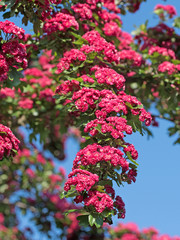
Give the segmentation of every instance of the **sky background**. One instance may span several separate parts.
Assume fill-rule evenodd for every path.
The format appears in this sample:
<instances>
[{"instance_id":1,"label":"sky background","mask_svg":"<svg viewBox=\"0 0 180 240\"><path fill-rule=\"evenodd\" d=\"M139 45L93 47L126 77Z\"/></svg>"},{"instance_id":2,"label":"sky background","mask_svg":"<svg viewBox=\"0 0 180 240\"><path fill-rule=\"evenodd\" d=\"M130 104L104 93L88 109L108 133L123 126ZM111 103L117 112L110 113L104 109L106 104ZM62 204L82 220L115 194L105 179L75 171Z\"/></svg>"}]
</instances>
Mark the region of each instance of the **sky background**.
<instances>
[{"instance_id":1,"label":"sky background","mask_svg":"<svg viewBox=\"0 0 180 240\"><path fill-rule=\"evenodd\" d=\"M116 187L116 193L122 197L126 206L126 216L125 220L119 220L115 219L114 222L134 222L138 225L140 229L152 226L158 229L161 234L168 234L172 236L178 235L180 236L180 158L180 145L173 146L173 142L177 139L173 137L169 138L167 132L168 127L172 126L172 124L164 120L159 120L159 128L150 127L155 137L148 140L146 135L142 137L140 134L134 134L126 140L134 144L139 153L138 164L139 162L139 169L136 183L122 187ZM156 25L159 19L152 14L154 7L157 3L166 4L171 4L175 6L178 13L180 12L180 0L174 0L163 1L157 0L147 0L147 3L142 3L140 9L137 13L133 14L128 13L126 16L122 17L124 31L130 32L134 30L134 25L138 26L143 23L148 19L149 21L149 26ZM73 138L69 138L66 143L66 160L60 164L65 167L67 174L71 171L72 163L79 148L78 143ZM31 26L25 27L21 25L20 18L13 19L10 19L17 25L26 29L26 33L30 33ZM0 14L0 21L2 20Z\"/></svg>"}]
</instances>

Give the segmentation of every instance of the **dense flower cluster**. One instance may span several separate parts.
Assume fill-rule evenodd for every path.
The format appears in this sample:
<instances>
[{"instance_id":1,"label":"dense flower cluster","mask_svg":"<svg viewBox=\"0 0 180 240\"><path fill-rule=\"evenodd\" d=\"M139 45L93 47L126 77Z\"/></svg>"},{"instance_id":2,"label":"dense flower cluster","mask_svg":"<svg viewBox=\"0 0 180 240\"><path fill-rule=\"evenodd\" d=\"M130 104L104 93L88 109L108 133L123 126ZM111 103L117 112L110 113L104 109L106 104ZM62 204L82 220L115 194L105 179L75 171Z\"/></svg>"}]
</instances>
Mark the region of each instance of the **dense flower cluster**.
<instances>
[{"instance_id":1,"label":"dense flower cluster","mask_svg":"<svg viewBox=\"0 0 180 240\"><path fill-rule=\"evenodd\" d=\"M73 165L73 169L76 169L80 167L80 166L84 166L95 165L100 162L110 162L114 167L118 166L121 167L123 172L126 172L129 168L129 163L123 158L123 154L119 149L108 146L102 146L95 143L93 144L88 146L80 150L77 154L75 159L74 160Z\"/></svg>"},{"instance_id":2,"label":"dense flower cluster","mask_svg":"<svg viewBox=\"0 0 180 240\"><path fill-rule=\"evenodd\" d=\"M100 125L101 127L100 133L101 131L103 134L110 133L113 138L118 139L118 138L123 139L124 137L123 131L124 132L126 132L128 134L132 134L132 127L129 125L127 125L127 120L121 117L108 117L105 122L105 120L100 120L96 119L89 122L84 129L84 132L88 132L93 136L94 136L100 132L97 130L97 126Z\"/></svg>"},{"instance_id":3,"label":"dense flower cluster","mask_svg":"<svg viewBox=\"0 0 180 240\"><path fill-rule=\"evenodd\" d=\"M163 10L163 12L161 12L158 14L160 17L160 18L164 19L164 13L163 13L165 10L169 16L169 18L173 18L176 14L177 16L177 13L175 7L171 5L167 5L157 4L154 9L154 11L158 10L160 10L158 9Z\"/></svg>"},{"instance_id":4,"label":"dense flower cluster","mask_svg":"<svg viewBox=\"0 0 180 240\"><path fill-rule=\"evenodd\" d=\"M118 55L120 60L120 62L124 63L122 62L131 61L132 63L132 65L140 67L142 65L143 61L142 56L140 54L133 50L123 50L119 52L118 51Z\"/></svg>"},{"instance_id":5,"label":"dense flower cluster","mask_svg":"<svg viewBox=\"0 0 180 240\"><path fill-rule=\"evenodd\" d=\"M173 59L177 58L175 56L175 55L174 51L170 49L165 48L157 46L154 46L150 47L150 48L148 52L149 55L151 55L155 52L156 52L164 56L168 56Z\"/></svg>"},{"instance_id":6,"label":"dense flower cluster","mask_svg":"<svg viewBox=\"0 0 180 240\"><path fill-rule=\"evenodd\" d=\"M112 69L106 68L102 68L98 69L95 73L95 77L97 78L97 82L100 84L115 85L115 86L117 89L121 89L124 85L125 81L125 78Z\"/></svg>"},{"instance_id":7,"label":"dense flower cluster","mask_svg":"<svg viewBox=\"0 0 180 240\"><path fill-rule=\"evenodd\" d=\"M105 55L104 59L105 59L109 62L114 62L112 61L118 62L119 57L117 55L117 51L112 43L107 42L104 38L100 36L99 32L93 30L84 34L82 37L83 38L88 41L89 45L83 45L81 49L81 51L86 52L84 53L95 52L102 53Z\"/></svg>"},{"instance_id":8,"label":"dense flower cluster","mask_svg":"<svg viewBox=\"0 0 180 240\"><path fill-rule=\"evenodd\" d=\"M2 44L2 52L5 56L9 55L6 58L7 63L12 66L20 64L20 65L23 69L27 67L27 62L26 55L27 57L26 49L25 45L20 43L16 40L8 42Z\"/></svg>"},{"instance_id":9,"label":"dense flower cluster","mask_svg":"<svg viewBox=\"0 0 180 240\"><path fill-rule=\"evenodd\" d=\"M32 109L33 107L33 101L31 99L27 98L21 98L21 99L18 103L19 107L23 108L24 109Z\"/></svg>"},{"instance_id":10,"label":"dense flower cluster","mask_svg":"<svg viewBox=\"0 0 180 240\"><path fill-rule=\"evenodd\" d=\"M75 116L75 121L82 117L84 113L90 115L88 122L83 124L85 134L89 140L93 138L96 143L92 144L90 143L78 152L74 160L72 173L70 173L64 188L67 195L72 193L74 197L74 201L77 203L83 202L85 209L91 213L92 207L99 213L101 218L104 218L102 214L106 208L111 214L116 214L121 218L125 218L125 205L120 196L115 197L115 193L112 187L112 180L115 179L118 184L122 184L123 181L129 184L136 181L136 177L137 173L135 165L131 166L127 160L128 159L136 164L135 160L138 158L138 153L133 144L126 143L124 139L126 134L132 134L134 129L128 122L127 116L137 115L136 121L143 121L148 127L151 122L151 116L143 107L141 102L135 97L128 95L124 92L125 88L125 78L107 65L100 62L93 66L85 63L81 64L81 62L91 59L93 54L98 63L97 54L102 56L105 61L116 65L129 62L131 66L137 67L142 65L143 61L142 56L136 52L130 49L129 45L131 42L131 38L126 44L126 49L119 52L115 49L115 45L106 41L97 31L93 30L87 32L82 36L89 44L82 44L79 49L73 49L64 53L57 66L58 68L57 74L69 69L73 66L77 66L78 72L75 72L78 78L62 81L60 86L56 88L56 94L66 97L64 104L67 108L70 106L69 110L71 116ZM72 7L78 14L82 14L80 18L87 18L84 12L79 13L79 7L88 7L85 5L76 5ZM110 24L109 17L105 11L103 17L106 22L103 30L105 31L106 24ZM116 35L110 32L105 35ZM124 152L116 148L120 146ZM119 32L118 37L124 36ZM112 31L109 27L107 31ZM116 172L117 168L120 173Z\"/></svg>"},{"instance_id":11,"label":"dense flower cluster","mask_svg":"<svg viewBox=\"0 0 180 240\"><path fill-rule=\"evenodd\" d=\"M86 88L82 88L82 89L78 91L73 93L72 100L75 101L75 104L78 109L82 112L84 112L88 110L88 107L92 108L92 109L96 107L95 101L98 99L99 99L100 94L99 91L92 88L90 89Z\"/></svg>"},{"instance_id":12,"label":"dense flower cluster","mask_svg":"<svg viewBox=\"0 0 180 240\"><path fill-rule=\"evenodd\" d=\"M53 33L54 32L58 32L60 31L65 32L66 30L67 29L73 27L76 29L79 29L79 26L77 22L74 17L68 14L62 13L55 13L52 18L48 19L45 20L45 23L43 28L44 32L48 34L49 35Z\"/></svg>"},{"instance_id":13,"label":"dense flower cluster","mask_svg":"<svg viewBox=\"0 0 180 240\"><path fill-rule=\"evenodd\" d=\"M133 38L132 37L129 33L122 31L121 30L121 34L118 38L118 39L120 42L119 46L118 46L120 50L127 49L127 50L131 48L130 45L133 41Z\"/></svg>"},{"instance_id":14,"label":"dense flower cluster","mask_svg":"<svg viewBox=\"0 0 180 240\"><path fill-rule=\"evenodd\" d=\"M80 192L85 191L83 190L89 191L94 184L99 181L99 179L98 175L92 173L85 170L78 169L74 169L68 176L68 179L66 183L65 182L64 190L66 191L70 190L72 185L75 185L78 192ZM74 176L75 175L77 176Z\"/></svg>"},{"instance_id":15,"label":"dense flower cluster","mask_svg":"<svg viewBox=\"0 0 180 240\"><path fill-rule=\"evenodd\" d=\"M174 237L170 237L170 236L166 234L160 235L157 229L153 227L145 228L140 231L139 227L134 223L130 222L128 223L118 223L118 225L113 227L108 227L108 231L111 236L111 239L114 240L119 239L119 236L121 236L121 240L137 240L144 239L161 240L179 240L179 238L178 236Z\"/></svg>"},{"instance_id":16,"label":"dense flower cluster","mask_svg":"<svg viewBox=\"0 0 180 240\"><path fill-rule=\"evenodd\" d=\"M121 197L119 196L117 196L114 203L115 206L118 210L118 218L125 218L125 205Z\"/></svg>"},{"instance_id":17,"label":"dense flower cluster","mask_svg":"<svg viewBox=\"0 0 180 240\"><path fill-rule=\"evenodd\" d=\"M3 22L0 22L0 30L4 32L7 36L8 40L9 38L14 39L24 39L24 35L25 31L21 28L20 28L14 24L15 23L8 21L10 20L7 20Z\"/></svg>"},{"instance_id":18,"label":"dense flower cluster","mask_svg":"<svg viewBox=\"0 0 180 240\"><path fill-rule=\"evenodd\" d=\"M170 75L177 72L178 66L177 64L177 66L170 62L166 61L162 63L158 66L158 71L161 72L166 72Z\"/></svg>"},{"instance_id":19,"label":"dense flower cluster","mask_svg":"<svg viewBox=\"0 0 180 240\"><path fill-rule=\"evenodd\" d=\"M125 148L123 149L125 153L130 152L133 159L136 160L138 157L138 153L136 149L135 149L133 144L130 144L126 143L127 147L123 147Z\"/></svg>"},{"instance_id":20,"label":"dense flower cluster","mask_svg":"<svg viewBox=\"0 0 180 240\"><path fill-rule=\"evenodd\" d=\"M91 6L85 3L84 4L78 3L74 5L70 8L72 8L74 12L79 14L82 20L87 19L91 19L92 17L92 11L90 7Z\"/></svg>"},{"instance_id":21,"label":"dense flower cluster","mask_svg":"<svg viewBox=\"0 0 180 240\"><path fill-rule=\"evenodd\" d=\"M20 142L14 135L10 129L10 128L7 127L1 124L0 125L0 159L1 161L4 157L6 158L15 156L17 151L18 151Z\"/></svg>"},{"instance_id":22,"label":"dense flower cluster","mask_svg":"<svg viewBox=\"0 0 180 240\"><path fill-rule=\"evenodd\" d=\"M94 206L97 212L102 213L107 207L110 210L114 209L113 208L113 201L112 199L108 194L99 192L100 191L90 191L88 196L84 201L85 206L92 206L90 205Z\"/></svg>"},{"instance_id":23,"label":"dense flower cluster","mask_svg":"<svg viewBox=\"0 0 180 240\"><path fill-rule=\"evenodd\" d=\"M56 93L63 95L65 95L70 92L73 92L79 90L80 86L79 87L79 82L75 80L67 81L69 80L65 81L60 85L56 88Z\"/></svg>"},{"instance_id":24,"label":"dense flower cluster","mask_svg":"<svg viewBox=\"0 0 180 240\"><path fill-rule=\"evenodd\" d=\"M58 71L57 69L57 73L60 73L64 71L64 70L68 70L70 68L70 64L74 61L77 60L81 61L85 61L86 59L86 55L81 51L77 49L73 49L69 51L64 53L64 56L57 65Z\"/></svg>"},{"instance_id":25,"label":"dense flower cluster","mask_svg":"<svg viewBox=\"0 0 180 240\"><path fill-rule=\"evenodd\" d=\"M121 30L116 22L112 21L111 21L107 23L105 23L103 30L105 34L105 35L110 36L114 36L119 37L121 34Z\"/></svg>"},{"instance_id":26,"label":"dense flower cluster","mask_svg":"<svg viewBox=\"0 0 180 240\"><path fill-rule=\"evenodd\" d=\"M24 36L24 31L23 29L18 27L13 23L7 20L4 22L0 22L0 39L4 39L1 41L0 58L0 82L1 82L5 81L8 77L8 73L11 67L21 68L25 69L27 66L27 56L25 44L19 43L19 40L24 40L25 34ZM3 33L4 35L1 34Z\"/></svg>"}]
</instances>

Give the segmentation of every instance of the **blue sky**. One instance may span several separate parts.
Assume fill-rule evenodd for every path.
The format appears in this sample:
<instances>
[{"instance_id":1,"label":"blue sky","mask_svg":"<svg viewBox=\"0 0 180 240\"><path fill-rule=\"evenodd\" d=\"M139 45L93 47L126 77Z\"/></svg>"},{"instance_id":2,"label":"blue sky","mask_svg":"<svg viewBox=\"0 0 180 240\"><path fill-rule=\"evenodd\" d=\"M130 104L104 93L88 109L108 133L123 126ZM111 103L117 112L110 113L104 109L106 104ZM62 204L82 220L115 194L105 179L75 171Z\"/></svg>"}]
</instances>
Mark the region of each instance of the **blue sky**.
<instances>
[{"instance_id":1,"label":"blue sky","mask_svg":"<svg viewBox=\"0 0 180 240\"><path fill-rule=\"evenodd\" d=\"M126 216L125 220L120 220L123 222L135 222L141 229L147 227L154 226L159 230L161 234L166 233L172 235L170 236L180 235L180 192L179 188L180 180L180 145L173 146L174 139L173 137L169 138L167 132L167 128L172 124L163 120L159 120L160 126L157 128L150 127L154 134L154 138L147 140L147 136L143 136L136 134L129 137L128 141L134 144L139 153L139 170L136 183L119 188L116 188L116 192L122 197L126 205ZM154 25L157 23L158 19L152 15L154 6L158 3L167 4L171 4L175 6L178 12L180 12L180 1L176 0L169 0L165 2L158 0L147 0L147 2L142 4L139 11L135 14L128 14L124 17L122 17L123 23L123 30L130 32L134 29L133 25L139 26L140 24L144 23L146 19L149 19L149 24ZM67 158L62 164L66 169L67 173L71 172L72 162L79 148L78 144L71 138L67 140L66 147L66 152ZM13 21L18 25L22 27L20 23L20 17ZM28 33L31 26L23 27Z\"/></svg>"}]
</instances>

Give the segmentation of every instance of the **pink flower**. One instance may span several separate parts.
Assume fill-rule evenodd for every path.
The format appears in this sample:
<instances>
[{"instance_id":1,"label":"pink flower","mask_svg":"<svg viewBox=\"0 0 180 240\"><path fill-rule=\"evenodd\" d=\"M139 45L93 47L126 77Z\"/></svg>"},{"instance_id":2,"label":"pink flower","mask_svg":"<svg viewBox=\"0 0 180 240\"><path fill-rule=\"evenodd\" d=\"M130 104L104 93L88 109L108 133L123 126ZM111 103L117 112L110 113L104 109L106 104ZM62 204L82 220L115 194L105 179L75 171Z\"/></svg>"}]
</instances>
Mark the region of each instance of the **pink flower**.
<instances>
[{"instance_id":1,"label":"pink flower","mask_svg":"<svg viewBox=\"0 0 180 240\"><path fill-rule=\"evenodd\" d=\"M86 191L84 190L89 191L94 184L99 181L99 179L98 175L92 173L88 171L79 169L75 169L68 175L68 179L65 184L64 189L66 191L70 190L71 189L71 185L75 185L76 186L76 190L79 192ZM73 176L76 175L78 176Z\"/></svg>"},{"instance_id":2,"label":"pink flower","mask_svg":"<svg viewBox=\"0 0 180 240\"><path fill-rule=\"evenodd\" d=\"M37 156L37 162L38 162L44 165L46 164L46 160L45 159L42 155L43 154L38 153Z\"/></svg>"},{"instance_id":3,"label":"pink flower","mask_svg":"<svg viewBox=\"0 0 180 240\"><path fill-rule=\"evenodd\" d=\"M170 49L165 48L157 46L151 46L149 49L148 54L151 55L155 52L157 52L162 55L164 56L168 56L173 59L177 58L175 56L175 55L174 51Z\"/></svg>"},{"instance_id":4,"label":"pink flower","mask_svg":"<svg viewBox=\"0 0 180 240\"><path fill-rule=\"evenodd\" d=\"M78 30L79 29L79 25L77 21L75 20L74 16L71 16L71 15L59 12L59 13L54 14L54 16L50 19L46 19L45 22L43 29L45 33L46 32L49 35L54 32L58 32L60 31L64 32L69 28L73 27Z\"/></svg>"},{"instance_id":5,"label":"pink flower","mask_svg":"<svg viewBox=\"0 0 180 240\"><path fill-rule=\"evenodd\" d=\"M25 172L30 176L28 177L34 178L35 176L35 175L34 171L30 168L28 168L28 170L27 168Z\"/></svg>"},{"instance_id":6,"label":"pink flower","mask_svg":"<svg viewBox=\"0 0 180 240\"><path fill-rule=\"evenodd\" d=\"M24 109L32 109L33 107L33 101L27 98L22 98L18 103L19 107L20 107Z\"/></svg>"},{"instance_id":7,"label":"pink flower","mask_svg":"<svg viewBox=\"0 0 180 240\"><path fill-rule=\"evenodd\" d=\"M166 72L170 75L176 72L176 67L173 63L166 61L162 63L158 66L158 71L161 72Z\"/></svg>"},{"instance_id":8,"label":"pink flower","mask_svg":"<svg viewBox=\"0 0 180 240\"><path fill-rule=\"evenodd\" d=\"M4 156L5 157L15 156L15 151L18 151L20 142L15 136L9 128L1 124L0 125L0 160L2 160Z\"/></svg>"},{"instance_id":9,"label":"pink flower","mask_svg":"<svg viewBox=\"0 0 180 240\"><path fill-rule=\"evenodd\" d=\"M107 207L110 210L114 209L113 208L113 201L111 197L107 194L105 193L101 193L97 191L89 191L88 196L88 197L84 199L85 206L90 206L90 205L94 206L97 212L102 213Z\"/></svg>"},{"instance_id":10,"label":"pink flower","mask_svg":"<svg viewBox=\"0 0 180 240\"><path fill-rule=\"evenodd\" d=\"M56 174L51 174L49 177L52 183L55 184L58 182L61 182L62 181L62 177Z\"/></svg>"}]
</instances>

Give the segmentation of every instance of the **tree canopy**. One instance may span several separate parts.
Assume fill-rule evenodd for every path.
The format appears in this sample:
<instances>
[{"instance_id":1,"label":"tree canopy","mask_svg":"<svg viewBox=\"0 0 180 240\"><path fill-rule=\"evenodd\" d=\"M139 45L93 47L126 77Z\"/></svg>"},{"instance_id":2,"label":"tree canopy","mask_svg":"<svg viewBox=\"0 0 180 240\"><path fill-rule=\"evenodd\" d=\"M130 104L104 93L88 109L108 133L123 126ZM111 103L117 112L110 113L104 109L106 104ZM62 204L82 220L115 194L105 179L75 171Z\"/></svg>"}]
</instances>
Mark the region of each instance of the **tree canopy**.
<instances>
[{"instance_id":1,"label":"tree canopy","mask_svg":"<svg viewBox=\"0 0 180 240\"><path fill-rule=\"evenodd\" d=\"M142 135L153 136L148 126L158 127L158 119L164 119L173 123L169 130L169 136L176 135L175 145L180 143L180 49L178 29L180 25L180 21L174 6L157 4L154 9L154 14L158 15L157 25L149 27L148 20L133 32L133 36L122 30L123 23L120 17L128 12L135 13L139 8L143 0L89 0L85 1L43 0L0 0L0 8L3 18L0 22L0 100L1 104L0 123L0 197L1 201L0 212L0 239L31 239L35 229L51 239L161 239L156 229L151 228L140 231L135 224L120 224L114 228L110 226L113 222L112 217L125 218L126 209L124 201L114 190L115 185L121 187L136 181L138 169L138 152L135 147L135 142L127 142L127 135L131 135L137 132ZM73 135L81 146L73 162L72 169L67 178L64 170L61 166L58 170L53 160L63 161L65 157L64 151L66 139ZM26 27L30 22L33 26L33 34L25 34L24 30L11 21L12 16L19 17ZM31 224L23 231L18 227L23 215L27 216L30 213ZM151 112L152 107L156 109L156 115ZM47 152L53 156L47 158ZM37 147L41 143L41 150Z\"/></svg>"}]
</instances>

